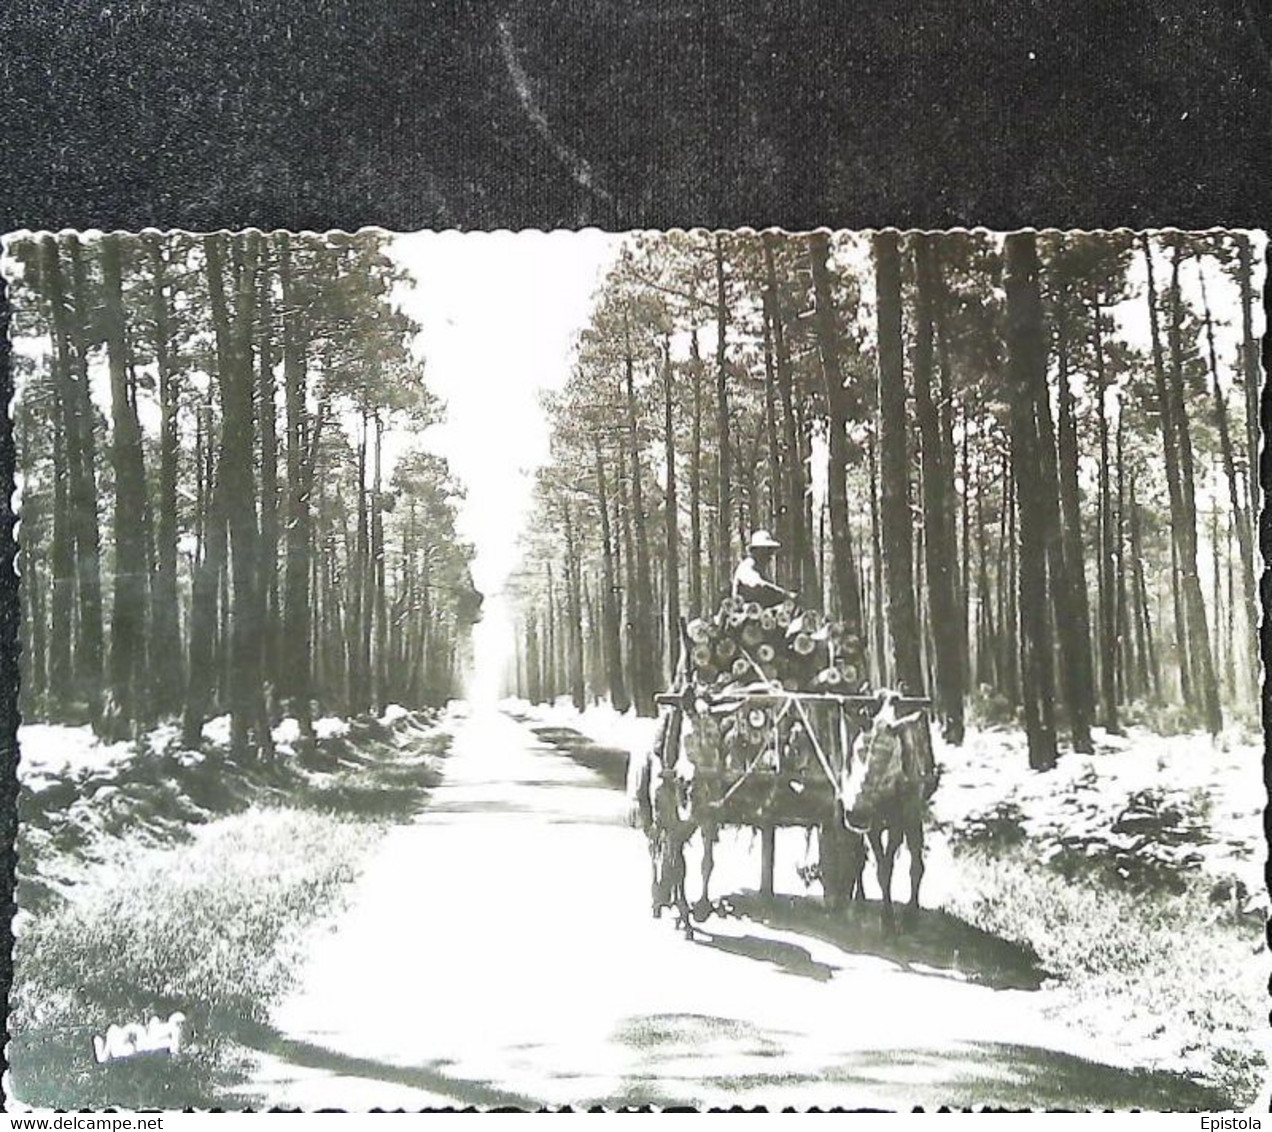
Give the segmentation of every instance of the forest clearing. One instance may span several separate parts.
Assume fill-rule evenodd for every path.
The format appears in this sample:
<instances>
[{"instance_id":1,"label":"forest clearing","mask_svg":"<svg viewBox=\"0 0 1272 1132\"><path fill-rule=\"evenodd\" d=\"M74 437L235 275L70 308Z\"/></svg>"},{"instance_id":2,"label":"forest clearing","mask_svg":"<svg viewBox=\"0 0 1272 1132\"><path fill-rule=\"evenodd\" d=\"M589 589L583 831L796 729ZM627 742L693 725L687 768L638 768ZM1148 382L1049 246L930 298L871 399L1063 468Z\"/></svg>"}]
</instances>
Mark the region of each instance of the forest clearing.
<instances>
[{"instance_id":1,"label":"forest clearing","mask_svg":"<svg viewBox=\"0 0 1272 1132\"><path fill-rule=\"evenodd\" d=\"M961 1105L1240 1108L1267 1099L1266 914L1256 556L1264 239L1259 233L391 233L39 233L8 237L20 521L22 709L13 1097L33 1106L715 1104ZM101 1060L106 1029L182 1015L182 1049ZM912 904L892 917L892 864L900 846ZM854 1009L880 1022L844 1032Z\"/></svg>"}]
</instances>

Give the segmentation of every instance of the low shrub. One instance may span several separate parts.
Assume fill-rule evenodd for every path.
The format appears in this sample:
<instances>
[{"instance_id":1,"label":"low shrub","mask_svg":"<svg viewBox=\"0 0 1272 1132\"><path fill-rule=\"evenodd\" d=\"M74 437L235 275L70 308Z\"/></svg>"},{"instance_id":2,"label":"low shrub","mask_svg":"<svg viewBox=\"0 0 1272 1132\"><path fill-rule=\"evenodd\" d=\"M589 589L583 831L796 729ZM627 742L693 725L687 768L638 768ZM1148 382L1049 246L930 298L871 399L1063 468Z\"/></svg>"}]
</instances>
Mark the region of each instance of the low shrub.
<instances>
[{"instance_id":1,"label":"low shrub","mask_svg":"<svg viewBox=\"0 0 1272 1132\"><path fill-rule=\"evenodd\" d=\"M1061 1012L1103 1044L1135 1046L1138 1061L1188 1071L1225 1091L1240 1108L1255 1098L1266 1066L1251 1036L1265 1024L1268 965L1254 958L1265 951L1262 925L1230 914L1213 902L1209 884L1198 877L1173 892L1112 887L1097 883L1076 883L1023 847L992 852L966 847L954 857L960 883L947 909L997 937L1031 948L1058 983L1056 1001Z\"/></svg>"},{"instance_id":2,"label":"low shrub","mask_svg":"<svg viewBox=\"0 0 1272 1132\"><path fill-rule=\"evenodd\" d=\"M304 930L352 877L372 829L331 815L276 808L255 808L205 825L187 843L164 849L142 849L126 868L102 868L80 897L21 923L17 936L10 1022L12 1089L21 1102L45 1106L153 1105L163 1100L197 1105L215 1097L214 1079L232 1069L234 1027L264 1020L269 1002L285 987L299 957ZM142 1058L100 1066L94 1062L91 1037L113 1023L140 1022L178 1010L189 1017L190 1047L173 1058Z\"/></svg>"},{"instance_id":3,"label":"low shrub","mask_svg":"<svg viewBox=\"0 0 1272 1132\"><path fill-rule=\"evenodd\" d=\"M1013 794L991 799L940 825L955 848L1006 848L1029 840L1040 858L1066 877L1089 874L1103 883L1138 891L1157 889L1179 892L1205 859L1204 850L1215 844L1218 835L1211 821L1213 804L1206 790L1161 784L1143 786L1113 785L1102 779L1093 762L1087 762L1080 772L1054 781L1045 796L1023 797Z\"/></svg>"},{"instance_id":4,"label":"low shrub","mask_svg":"<svg viewBox=\"0 0 1272 1132\"><path fill-rule=\"evenodd\" d=\"M445 732L430 726L429 713L407 713L387 726L375 720L356 721L337 729L333 720L323 721L326 737L295 754L281 741L275 759L235 758L225 747L210 743L199 753L180 749L177 730L164 726L136 741L128 758L92 761L64 772L60 778L21 783L19 798L19 905L27 911L40 913L57 893L72 891L84 866L116 861L124 844L133 853L140 845L162 847L187 840L199 826L220 817L242 812L254 805L280 805L336 811L374 820L399 820L419 808L438 779L436 761L449 741ZM285 738L289 729L284 725L277 730ZM357 729L357 742L347 736Z\"/></svg>"},{"instance_id":5,"label":"low shrub","mask_svg":"<svg viewBox=\"0 0 1272 1132\"><path fill-rule=\"evenodd\" d=\"M1081 800L1075 796L1065 798L1074 812L1069 822L1039 829L1036 839L1040 854L1066 878L1090 873L1098 882L1137 891L1182 892L1203 859L1201 848L1212 840L1208 820L1211 802L1203 791L1156 786L1133 791L1109 814L1097 812L1094 793Z\"/></svg>"},{"instance_id":6,"label":"low shrub","mask_svg":"<svg viewBox=\"0 0 1272 1132\"><path fill-rule=\"evenodd\" d=\"M48 1107L205 1107L218 1103L237 1069L236 1034L262 1022L299 963L302 937L314 919L336 901L372 836L424 804L450 737L432 725L436 714L399 711L389 721L325 721L313 754L323 765L309 765L285 741L300 729L281 724L275 759L235 759L224 744L229 721L212 721L203 751L182 751L176 727L162 726L129 746L102 752L80 736L81 759L24 783L21 793L18 892L20 907L10 1019L12 1086L20 1101ZM112 1024L143 1023L176 1011L187 1015L189 1045L177 1056L143 1056L98 1066L91 1039ZM38 734L46 746L64 736Z\"/></svg>"},{"instance_id":7,"label":"low shrub","mask_svg":"<svg viewBox=\"0 0 1272 1132\"><path fill-rule=\"evenodd\" d=\"M999 800L986 810L970 815L963 821L949 829L950 842L957 847L1001 847L1019 844L1025 839L1025 812L1014 800Z\"/></svg>"}]
</instances>

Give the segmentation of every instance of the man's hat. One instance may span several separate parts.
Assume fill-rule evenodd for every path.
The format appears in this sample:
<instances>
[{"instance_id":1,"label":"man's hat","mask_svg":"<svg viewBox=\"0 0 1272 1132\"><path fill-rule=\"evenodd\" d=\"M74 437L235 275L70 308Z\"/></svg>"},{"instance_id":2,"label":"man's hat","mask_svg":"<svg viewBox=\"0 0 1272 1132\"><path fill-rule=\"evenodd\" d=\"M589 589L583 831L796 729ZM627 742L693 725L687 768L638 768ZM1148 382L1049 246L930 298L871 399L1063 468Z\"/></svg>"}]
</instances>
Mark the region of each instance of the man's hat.
<instances>
[{"instance_id":1,"label":"man's hat","mask_svg":"<svg viewBox=\"0 0 1272 1132\"><path fill-rule=\"evenodd\" d=\"M780 548L781 544L766 530L761 529L753 532L750 538L748 545L750 549L773 549Z\"/></svg>"}]
</instances>

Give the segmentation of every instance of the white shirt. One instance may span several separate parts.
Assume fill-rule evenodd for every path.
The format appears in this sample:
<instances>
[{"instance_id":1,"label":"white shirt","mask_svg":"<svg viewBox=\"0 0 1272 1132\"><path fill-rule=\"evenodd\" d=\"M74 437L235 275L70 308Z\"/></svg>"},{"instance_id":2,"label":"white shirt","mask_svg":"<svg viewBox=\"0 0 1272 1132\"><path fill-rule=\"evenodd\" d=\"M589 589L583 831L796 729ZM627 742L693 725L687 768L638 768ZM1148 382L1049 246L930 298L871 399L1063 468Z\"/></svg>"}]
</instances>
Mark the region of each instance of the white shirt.
<instances>
[{"instance_id":1,"label":"white shirt","mask_svg":"<svg viewBox=\"0 0 1272 1132\"><path fill-rule=\"evenodd\" d=\"M738 564L733 575L732 592L735 597L740 596L740 590L744 587L753 587L771 584L761 573L753 557L749 554Z\"/></svg>"}]
</instances>

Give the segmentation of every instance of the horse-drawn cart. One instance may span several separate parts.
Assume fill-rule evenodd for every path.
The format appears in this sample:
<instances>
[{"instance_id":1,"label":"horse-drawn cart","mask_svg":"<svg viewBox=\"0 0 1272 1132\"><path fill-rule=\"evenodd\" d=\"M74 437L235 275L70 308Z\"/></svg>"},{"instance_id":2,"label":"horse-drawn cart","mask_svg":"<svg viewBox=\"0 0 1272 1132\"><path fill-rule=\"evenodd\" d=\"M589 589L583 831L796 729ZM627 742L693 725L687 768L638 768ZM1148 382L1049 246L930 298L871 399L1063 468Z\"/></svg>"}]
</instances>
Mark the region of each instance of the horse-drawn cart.
<instances>
[{"instance_id":1,"label":"horse-drawn cart","mask_svg":"<svg viewBox=\"0 0 1272 1132\"><path fill-rule=\"evenodd\" d=\"M687 677L678 689L656 697L663 710L656 742L634 787L651 852L654 912L674 906L686 931L691 931L690 916L702 920L714 910L708 895L714 845L720 827L730 825L755 827L762 839L761 893L772 894L776 829L785 825L818 829L820 881L829 906L839 906L859 890L866 856L862 834L847 827L843 804L859 736L871 736L885 711L892 726L917 721L926 736L928 700L893 694L846 694L789 690L769 681L707 689ZM684 846L697 831L702 839L702 894L691 910L685 888ZM928 768L913 763L916 782ZM890 885L892 850L887 853Z\"/></svg>"}]
</instances>

